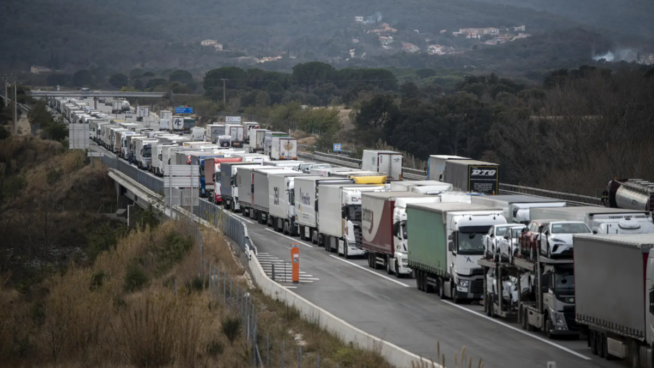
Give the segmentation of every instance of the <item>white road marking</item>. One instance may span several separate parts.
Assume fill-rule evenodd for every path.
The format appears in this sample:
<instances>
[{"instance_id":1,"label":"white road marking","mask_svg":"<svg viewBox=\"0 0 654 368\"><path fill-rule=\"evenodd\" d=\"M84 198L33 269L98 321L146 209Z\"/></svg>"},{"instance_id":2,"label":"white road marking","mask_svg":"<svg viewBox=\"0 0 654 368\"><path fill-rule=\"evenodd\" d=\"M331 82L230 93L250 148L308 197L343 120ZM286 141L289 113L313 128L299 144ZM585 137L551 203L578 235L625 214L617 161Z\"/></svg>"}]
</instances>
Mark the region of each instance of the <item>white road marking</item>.
<instances>
[{"instance_id":1,"label":"white road marking","mask_svg":"<svg viewBox=\"0 0 654 368\"><path fill-rule=\"evenodd\" d=\"M251 224L253 224L255 223L251 221L244 216L236 216L234 217L239 218Z\"/></svg>"},{"instance_id":2,"label":"white road marking","mask_svg":"<svg viewBox=\"0 0 654 368\"><path fill-rule=\"evenodd\" d=\"M557 344L547 339L529 333L513 326L504 323L480 313L448 301L442 300L446 303L452 306L473 314L477 315L488 320L503 326L507 328L540 341L564 351L576 356L585 360L591 360L591 358L584 355L578 353L563 346Z\"/></svg>"},{"instance_id":3,"label":"white road marking","mask_svg":"<svg viewBox=\"0 0 654 368\"><path fill-rule=\"evenodd\" d=\"M337 257L338 256L331 255L329 256L340 261L351 265L360 269L371 273L375 275L405 287L410 287L410 285L400 282L384 275L382 275L369 269L368 269L357 264Z\"/></svg>"},{"instance_id":4,"label":"white road marking","mask_svg":"<svg viewBox=\"0 0 654 368\"><path fill-rule=\"evenodd\" d=\"M278 235L294 241L295 242L299 243L306 246L310 248L313 248L313 246L305 243L304 242L294 238L281 234L277 233L273 230L266 228L265 230L276 234Z\"/></svg>"},{"instance_id":5,"label":"white road marking","mask_svg":"<svg viewBox=\"0 0 654 368\"><path fill-rule=\"evenodd\" d=\"M290 289L295 289L298 287L294 286L284 286L285 288Z\"/></svg>"}]
</instances>

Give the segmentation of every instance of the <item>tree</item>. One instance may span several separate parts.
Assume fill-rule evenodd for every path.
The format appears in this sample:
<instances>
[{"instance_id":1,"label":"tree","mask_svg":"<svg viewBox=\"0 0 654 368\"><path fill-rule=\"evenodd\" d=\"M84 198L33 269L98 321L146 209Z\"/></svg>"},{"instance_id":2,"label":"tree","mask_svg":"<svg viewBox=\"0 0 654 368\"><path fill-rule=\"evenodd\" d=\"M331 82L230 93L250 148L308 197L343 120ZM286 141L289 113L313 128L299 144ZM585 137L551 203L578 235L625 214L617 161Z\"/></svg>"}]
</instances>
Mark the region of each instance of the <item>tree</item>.
<instances>
[{"instance_id":1,"label":"tree","mask_svg":"<svg viewBox=\"0 0 654 368\"><path fill-rule=\"evenodd\" d=\"M223 79L225 79L225 89L241 89L245 87L247 82L247 74L243 69L236 67L223 67L209 71L205 76L203 82L203 87L205 90L205 96L210 98L213 100L222 100L223 96Z\"/></svg>"},{"instance_id":2,"label":"tree","mask_svg":"<svg viewBox=\"0 0 654 368\"><path fill-rule=\"evenodd\" d=\"M93 78L91 73L87 70L80 70L76 72L75 72L73 76L73 85L77 87L81 87L90 86L93 82Z\"/></svg>"},{"instance_id":3,"label":"tree","mask_svg":"<svg viewBox=\"0 0 654 368\"><path fill-rule=\"evenodd\" d=\"M134 82L134 88L137 90L143 90L144 86L143 81L142 83L141 79L136 79Z\"/></svg>"},{"instance_id":4,"label":"tree","mask_svg":"<svg viewBox=\"0 0 654 368\"><path fill-rule=\"evenodd\" d=\"M156 78L148 81L145 87L148 89L154 89L154 88L159 86L163 86L167 85L167 81L165 79L161 78Z\"/></svg>"},{"instance_id":5,"label":"tree","mask_svg":"<svg viewBox=\"0 0 654 368\"><path fill-rule=\"evenodd\" d=\"M49 74L46 78L46 82L48 86L64 86L68 84L72 77L68 74L58 73L52 73L54 74Z\"/></svg>"},{"instance_id":6,"label":"tree","mask_svg":"<svg viewBox=\"0 0 654 368\"><path fill-rule=\"evenodd\" d=\"M139 68L137 68L130 71L129 76L131 79L138 78L143 76L143 70Z\"/></svg>"},{"instance_id":7,"label":"tree","mask_svg":"<svg viewBox=\"0 0 654 368\"><path fill-rule=\"evenodd\" d=\"M194 82L193 78L190 72L189 72L185 70L177 70L172 73L171 73L169 77L169 81L170 83L175 82L179 82L185 84L193 84Z\"/></svg>"},{"instance_id":8,"label":"tree","mask_svg":"<svg viewBox=\"0 0 654 368\"><path fill-rule=\"evenodd\" d=\"M363 142L369 145L374 144L379 138L385 141L392 132L400 117L400 110L395 103L393 97L389 95L376 95L370 100L361 104L361 108L357 115L354 122L358 132Z\"/></svg>"},{"instance_id":9,"label":"tree","mask_svg":"<svg viewBox=\"0 0 654 368\"><path fill-rule=\"evenodd\" d=\"M121 88L128 85L129 81L129 79L125 74L119 73L120 74L115 74L110 77L109 82L113 87L117 88Z\"/></svg>"},{"instance_id":10,"label":"tree","mask_svg":"<svg viewBox=\"0 0 654 368\"><path fill-rule=\"evenodd\" d=\"M322 82L329 81L335 78L336 70L331 65L320 62L309 62L307 63L300 63L293 67L293 77L299 84L304 85L307 89L311 86L317 86Z\"/></svg>"}]
</instances>

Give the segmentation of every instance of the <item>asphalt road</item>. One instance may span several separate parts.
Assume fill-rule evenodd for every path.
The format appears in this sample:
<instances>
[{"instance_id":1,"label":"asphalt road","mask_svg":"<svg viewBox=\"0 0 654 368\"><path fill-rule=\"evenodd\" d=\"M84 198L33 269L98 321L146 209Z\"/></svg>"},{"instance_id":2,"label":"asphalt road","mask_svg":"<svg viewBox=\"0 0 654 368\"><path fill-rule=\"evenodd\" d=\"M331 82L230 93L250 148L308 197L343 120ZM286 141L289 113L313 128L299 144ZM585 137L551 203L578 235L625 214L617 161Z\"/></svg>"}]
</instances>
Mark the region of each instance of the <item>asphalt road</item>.
<instances>
[{"instance_id":1,"label":"asphalt road","mask_svg":"<svg viewBox=\"0 0 654 368\"><path fill-rule=\"evenodd\" d=\"M480 357L488 368L508 368L547 367L547 362L556 362L556 368L622 367L627 365L619 362L603 360L591 354L584 341L564 339L551 340L540 333L522 331L516 324L484 316L481 305L456 305L439 299L436 295L419 292L413 279L398 279L382 270L371 270L364 259L346 260L315 245L274 232L269 228L237 214L247 225L250 236L257 248L260 261L270 275L274 263L276 271L276 279L283 285L293 290L310 301L366 332L370 333L426 358L437 359L436 344L440 342L441 351L446 357L446 366L453 367L454 353L459 353L465 345L468 356L473 356L475 368ZM301 279L299 285L283 281L290 258L290 250L293 243L300 243L300 259Z\"/></svg>"}]
</instances>

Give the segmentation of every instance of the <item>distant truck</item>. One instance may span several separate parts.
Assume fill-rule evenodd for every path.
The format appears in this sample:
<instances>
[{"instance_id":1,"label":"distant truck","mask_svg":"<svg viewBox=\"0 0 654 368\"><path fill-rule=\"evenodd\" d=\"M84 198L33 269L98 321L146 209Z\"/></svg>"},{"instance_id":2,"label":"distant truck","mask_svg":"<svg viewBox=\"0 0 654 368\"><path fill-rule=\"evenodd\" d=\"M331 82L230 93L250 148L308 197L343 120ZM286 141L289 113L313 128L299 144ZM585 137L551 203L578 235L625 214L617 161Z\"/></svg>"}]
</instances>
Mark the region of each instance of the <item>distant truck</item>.
<instances>
[{"instance_id":1,"label":"distant truck","mask_svg":"<svg viewBox=\"0 0 654 368\"><path fill-rule=\"evenodd\" d=\"M465 192L474 192L492 195L498 194L499 190L499 165L494 163L472 160L447 160L443 176L442 181L451 184L456 188Z\"/></svg>"},{"instance_id":2,"label":"distant truck","mask_svg":"<svg viewBox=\"0 0 654 368\"><path fill-rule=\"evenodd\" d=\"M266 132L270 131L266 129L248 129L249 143L249 151L252 153L264 153L264 144Z\"/></svg>"},{"instance_id":3,"label":"distant truck","mask_svg":"<svg viewBox=\"0 0 654 368\"><path fill-rule=\"evenodd\" d=\"M475 204L479 204L503 209L503 214L507 221L511 223L519 223L528 224L531 219L531 208L558 207L566 207L566 202L561 200L544 197L525 195L518 194L518 195L473 196L471 196L471 202Z\"/></svg>"},{"instance_id":4,"label":"distant truck","mask_svg":"<svg viewBox=\"0 0 654 368\"><path fill-rule=\"evenodd\" d=\"M459 156L451 155L430 155L428 162L427 171L427 179L440 181L442 180L442 176L445 170L446 164L448 160L471 160L468 158Z\"/></svg>"},{"instance_id":5,"label":"distant truck","mask_svg":"<svg viewBox=\"0 0 654 368\"><path fill-rule=\"evenodd\" d=\"M270 158L273 160L297 160L297 152L298 144L296 139L291 137L272 137Z\"/></svg>"},{"instance_id":6,"label":"distant truck","mask_svg":"<svg viewBox=\"0 0 654 368\"><path fill-rule=\"evenodd\" d=\"M609 182L602 198L603 202L606 207L638 210L642 210L651 212L654 211L654 183L641 179L614 179Z\"/></svg>"},{"instance_id":7,"label":"distant truck","mask_svg":"<svg viewBox=\"0 0 654 368\"><path fill-rule=\"evenodd\" d=\"M273 225L273 219L270 215L271 198L270 195L270 178L272 174L278 175L282 173L290 175L298 174L297 172L290 169L279 167L263 166L254 170L254 187L253 201L254 217L262 224L266 224L272 227Z\"/></svg>"},{"instance_id":8,"label":"distant truck","mask_svg":"<svg viewBox=\"0 0 654 368\"><path fill-rule=\"evenodd\" d=\"M361 196L361 230L362 236L361 249L367 251L368 257L368 266L372 268L385 268L388 274L395 273L398 278L404 275L410 275L412 271L408 266L404 240L408 237L404 233L405 228L402 222L402 215L398 211L404 212L406 206L396 206L398 202L415 200L419 202L435 202L435 198L416 193L406 192L387 192L373 193L363 192ZM406 225L406 215L403 221Z\"/></svg>"},{"instance_id":9,"label":"distant truck","mask_svg":"<svg viewBox=\"0 0 654 368\"><path fill-rule=\"evenodd\" d=\"M275 137L289 137L289 134L285 132L273 131L266 131L264 137L264 150L263 154L270 157L272 149L272 138Z\"/></svg>"},{"instance_id":10,"label":"distant truck","mask_svg":"<svg viewBox=\"0 0 654 368\"><path fill-rule=\"evenodd\" d=\"M654 225L652 222L652 215L648 211L598 207L588 206L580 206L576 207L562 207L540 208L531 208L531 219L551 219L571 221L580 221L585 223L593 232L601 234L631 234L654 233Z\"/></svg>"},{"instance_id":11,"label":"distant truck","mask_svg":"<svg viewBox=\"0 0 654 368\"><path fill-rule=\"evenodd\" d=\"M250 166L254 165L261 166L261 162L243 162L227 163L221 163L221 173L220 178L221 190L221 194L223 202L223 208L236 212L240 211L239 202L239 194L237 176L237 169L242 166Z\"/></svg>"},{"instance_id":12,"label":"distant truck","mask_svg":"<svg viewBox=\"0 0 654 368\"><path fill-rule=\"evenodd\" d=\"M400 192L407 191L430 195L436 195L440 194L444 192L448 192L453 190L453 186L448 183L444 183L434 180L424 180L420 181L406 180L396 181L390 183L390 191L395 191Z\"/></svg>"},{"instance_id":13,"label":"distant truck","mask_svg":"<svg viewBox=\"0 0 654 368\"><path fill-rule=\"evenodd\" d=\"M222 197L220 189L220 181L221 165L222 163L241 162L243 158L237 157L224 157L220 158L209 158L204 161L204 166L205 186L207 193L207 195L213 203L220 204L222 203Z\"/></svg>"},{"instance_id":14,"label":"distant truck","mask_svg":"<svg viewBox=\"0 0 654 368\"><path fill-rule=\"evenodd\" d=\"M219 124L216 123L212 124L208 124L206 127L204 140L215 144L218 144L218 137L222 135L225 135L225 125L223 124Z\"/></svg>"},{"instance_id":15,"label":"distant truck","mask_svg":"<svg viewBox=\"0 0 654 368\"><path fill-rule=\"evenodd\" d=\"M654 290L652 284L654 276L654 235L611 235L591 236L577 235L574 240L575 244L574 280L576 305L575 313L577 322L581 327L587 337L588 344L593 354L608 359L612 357L627 359L632 367L653 367L654 325Z\"/></svg>"},{"instance_id":16,"label":"distant truck","mask_svg":"<svg viewBox=\"0 0 654 368\"><path fill-rule=\"evenodd\" d=\"M320 186L320 200L318 205L319 221L319 235L324 244L325 250L331 252L335 251L338 255L342 255L346 258L353 256L361 256L366 253L361 247L361 193L385 191L384 190L385 177L376 177L383 180L377 185L329 184Z\"/></svg>"},{"instance_id":17,"label":"distant truck","mask_svg":"<svg viewBox=\"0 0 654 368\"><path fill-rule=\"evenodd\" d=\"M282 170L282 168L266 166L242 166L237 168L237 181L239 198L238 196L238 204L244 216L247 216L260 222L267 221L267 216L261 216L261 211L255 209L255 196L258 192L268 198L267 177L263 181L260 176L258 181L255 181L255 172L277 171Z\"/></svg>"},{"instance_id":18,"label":"distant truck","mask_svg":"<svg viewBox=\"0 0 654 368\"><path fill-rule=\"evenodd\" d=\"M319 186L327 184L352 184L356 181L352 179L331 178L315 176L304 176L295 178L295 195L294 202L299 235L302 240L310 240L315 244L319 244L318 222Z\"/></svg>"},{"instance_id":19,"label":"distant truck","mask_svg":"<svg viewBox=\"0 0 654 368\"><path fill-rule=\"evenodd\" d=\"M231 147L242 148L245 140L244 129L242 125L225 124L225 128L226 132L225 135L229 135L231 139Z\"/></svg>"},{"instance_id":20,"label":"distant truck","mask_svg":"<svg viewBox=\"0 0 654 368\"><path fill-rule=\"evenodd\" d=\"M408 266L413 269L417 282L418 289L426 292L437 291L441 298L449 297L456 303L463 299L477 300L482 298L484 282L482 268L477 263L484 255L483 237L492 225L506 223L501 210L485 206L465 203L435 203L431 204L407 204L407 232L410 238L408 253Z\"/></svg>"},{"instance_id":21,"label":"distant truck","mask_svg":"<svg viewBox=\"0 0 654 368\"><path fill-rule=\"evenodd\" d=\"M205 128L199 127L192 127L191 130L191 139L194 140L203 140L204 138L205 132Z\"/></svg>"},{"instance_id":22,"label":"distant truck","mask_svg":"<svg viewBox=\"0 0 654 368\"><path fill-rule=\"evenodd\" d=\"M363 170L384 173L389 181L402 180L403 157L401 153L390 151L368 150L364 150L362 160L361 169Z\"/></svg>"},{"instance_id":23,"label":"distant truck","mask_svg":"<svg viewBox=\"0 0 654 368\"><path fill-rule=\"evenodd\" d=\"M286 234L294 236L298 234L296 219L295 204L295 178L307 175L297 171L282 170L277 172L269 172L268 177L269 183L268 188L270 221L274 230Z\"/></svg>"}]
</instances>

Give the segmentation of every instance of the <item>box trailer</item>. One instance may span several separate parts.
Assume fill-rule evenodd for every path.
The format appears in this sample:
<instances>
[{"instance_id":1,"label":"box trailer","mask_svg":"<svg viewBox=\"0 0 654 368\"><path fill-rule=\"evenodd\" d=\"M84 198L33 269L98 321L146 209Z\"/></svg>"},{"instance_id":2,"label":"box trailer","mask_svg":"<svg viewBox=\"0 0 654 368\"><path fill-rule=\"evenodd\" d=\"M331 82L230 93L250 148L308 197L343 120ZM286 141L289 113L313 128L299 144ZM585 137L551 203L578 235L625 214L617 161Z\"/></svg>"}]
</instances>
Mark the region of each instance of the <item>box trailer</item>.
<instances>
[{"instance_id":1,"label":"box trailer","mask_svg":"<svg viewBox=\"0 0 654 368\"><path fill-rule=\"evenodd\" d=\"M278 172L271 172L268 174L269 186L269 216L274 230L286 234L294 236L298 233L297 228L294 198L295 178L307 175L297 171L282 170Z\"/></svg>"},{"instance_id":2,"label":"box trailer","mask_svg":"<svg viewBox=\"0 0 654 368\"><path fill-rule=\"evenodd\" d=\"M271 146L272 144L272 138L275 137L290 137L289 133L284 132L274 131L266 131L264 135L264 150L263 154L270 157L272 148Z\"/></svg>"},{"instance_id":3,"label":"box trailer","mask_svg":"<svg viewBox=\"0 0 654 368\"><path fill-rule=\"evenodd\" d=\"M252 154L257 152L262 153L264 152L264 144L266 132L270 131L266 129L251 129L248 131L249 139L249 150Z\"/></svg>"},{"instance_id":4,"label":"box trailer","mask_svg":"<svg viewBox=\"0 0 654 368\"><path fill-rule=\"evenodd\" d=\"M378 193L361 193L361 227L362 237L361 248L368 252L368 266L372 268L384 267L391 274L390 267L398 271L397 276L410 274L411 270L407 267L406 260L398 251L404 252L401 248L398 236L400 225L395 223L395 205L397 200L408 198L425 198L426 196L421 194L408 192L382 192ZM397 260L399 267L394 267Z\"/></svg>"},{"instance_id":5,"label":"box trailer","mask_svg":"<svg viewBox=\"0 0 654 368\"><path fill-rule=\"evenodd\" d=\"M258 220L261 223L273 227L273 220L269 215L270 207L270 181L269 176L274 173L275 174L284 173L291 174L298 173L292 170L280 167L261 166L253 171L254 177L254 191L253 198L254 218Z\"/></svg>"},{"instance_id":6,"label":"box trailer","mask_svg":"<svg viewBox=\"0 0 654 368\"><path fill-rule=\"evenodd\" d=\"M403 157L401 153L391 151L369 150L364 150L362 160L361 170L364 170L377 172L385 174L389 181L402 180Z\"/></svg>"},{"instance_id":7,"label":"box trailer","mask_svg":"<svg viewBox=\"0 0 654 368\"><path fill-rule=\"evenodd\" d=\"M444 192L448 192L453 190L453 186L449 183L445 183L433 180L414 181L410 180L404 180L400 181L395 181L390 183L390 191L397 191L402 192L406 191L413 192L430 195L436 195L440 194Z\"/></svg>"},{"instance_id":8,"label":"box trailer","mask_svg":"<svg viewBox=\"0 0 654 368\"><path fill-rule=\"evenodd\" d=\"M484 255L483 239L492 225L506 223L502 210L481 205L462 203L433 203L429 204L407 204L407 233L410 240L408 250L408 266L413 269L417 280L418 289L426 292L437 291L441 298L451 297L455 303L463 299L478 300L482 298L484 281L483 270L478 262Z\"/></svg>"},{"instance_id":9,"label":"box trailer","mask_svg":"<svg viewBox=\"0 0 654 368\"><path fill-rule=\"evenodd\" d=\"M471 197L472 203L486 205L490 207L502 208L504 216L508 222L528 224L531 219L531 208L566 207L566 202L558 199L536 196L517 194L515 195L476 196Z\"/></svg>"},{"instance_id":10,"label":"box trailer","mask_svg":"<svg viewBox=\"0 0 654 368\"><path fill-rule=\"evenodd\" d=\"M239 197L238 200L238 204L244 216L248 216L252 219L256 219L259 223L263 222L262 217L260 212L254 208L255 203L254 202L255 196L258 191L267 198L268 194L267 181L267 176L263 176L259 175L257 181L255 181L255 171L276 171L283 170L283 168L258 166L256 167L245 166L237 168L237 180Z\"/></svg>"},{"instance_id":11,"label":"box trailer","mask_svg":"<svg viewBox=\"0 0 654 368\"><path fill-rule=\"evenodd\" d=\"M209 197L213 203L222 204L222 196L220 190L220 182L221 164L229 162L240 162L243 160L239 157L223 157L221 158L209 158L204 161L204 167L205 187Z\"/></svg>"},{"instance_id":12,"label":"box trailer","mask_svg":"<svg viewBox=\"0 0 654 368\"><path fill-rule=\"evenodd\" d=\"M228 162L221 164L221 174L220 178L221 188L221 194L223 202L223 207L226 209L230 209L234 212L240 211L239 200L239 187L237 171L238 167L243 167L255 165L261 166L261 162L247 162L241 161L243 162L228 163Z\"/></svg>"},{"instance_id":13,"label":"box trailer","mask_svg":"<svg viewBox=\"0 0 654 368\"><path fill-rule=\"evenodd\" d=\"M499 188L499 165L494 163L471 160L448 160L443 174L443 182L450 183L457 189L467 192L473 192L493 195L498 194Z\"/></svg>"},{"instance_id":14,"label":"box trailer","mask_svg":"<svg viewBox=\"0 0 654 368\"><path fill-rule=\"evenodd\" d=\"M320 195L321 199L318 204L319 223L318 230L320 239L324 244L325 250L332 252L336 251L338 255L342 255L346 258L364 255L365 251L361 247L361 195L365 192L381 192L385 190L385 178L382 182L382 177L376 177L380 179L378 185L329 184L320 186Z\"/></svg>"},{"instance_id":15,"label":"box trailer","mask_svg":"<svg viewBox=\"0 0 654 368\"><path fill-rule=\"evenodd\" d=\"M447 161L452 160L470 160L470 158L460 156L450 155L430 155L428 160L427 173L427 179L431 180L442 181L442 176L444 172L446 165Z\"/></svg>"},{"instance_id":16,"label":"box trailer","mask_svg":"<svg viewBox=\"0 0 654 368\"><path fill-rule=\"evenodd\" d=\"M584 331L593 354L608 359L612 357L627 358L631 367L653 367L654 321L654 289L652 285L654 278L654 254L651 250L654 245L654 234L639 234L637 235L575 235L575 247L574 280L572 284L574 291L576 321Z\"/></svg>"},{"instance_id":17,"label":"box trailer","mask_svg":"<svg viewBox=\"0 0 654 368\"><path fill-rule=\"evenodd\" d=\"M290 137L272 137L271 146L271 151L270 156L272 160L297 160L297 139Z\"/></svg>"},{"instance_id":18,"label":"box trailer","mask_svg":"<svg viewBox=\"0 0 654 368\"><path fill-rule=\"evenodd\" d=\"M356 182L352 179L332 178L313 176L295 177L295 196L294 200L296 213L296 222L298 225L298 231L302 240L311 240L314 244L319 244L318 229L318 218L317 214L318 208L320 185L331 184L352 184Z\"/></svg>"}]
</instances>

